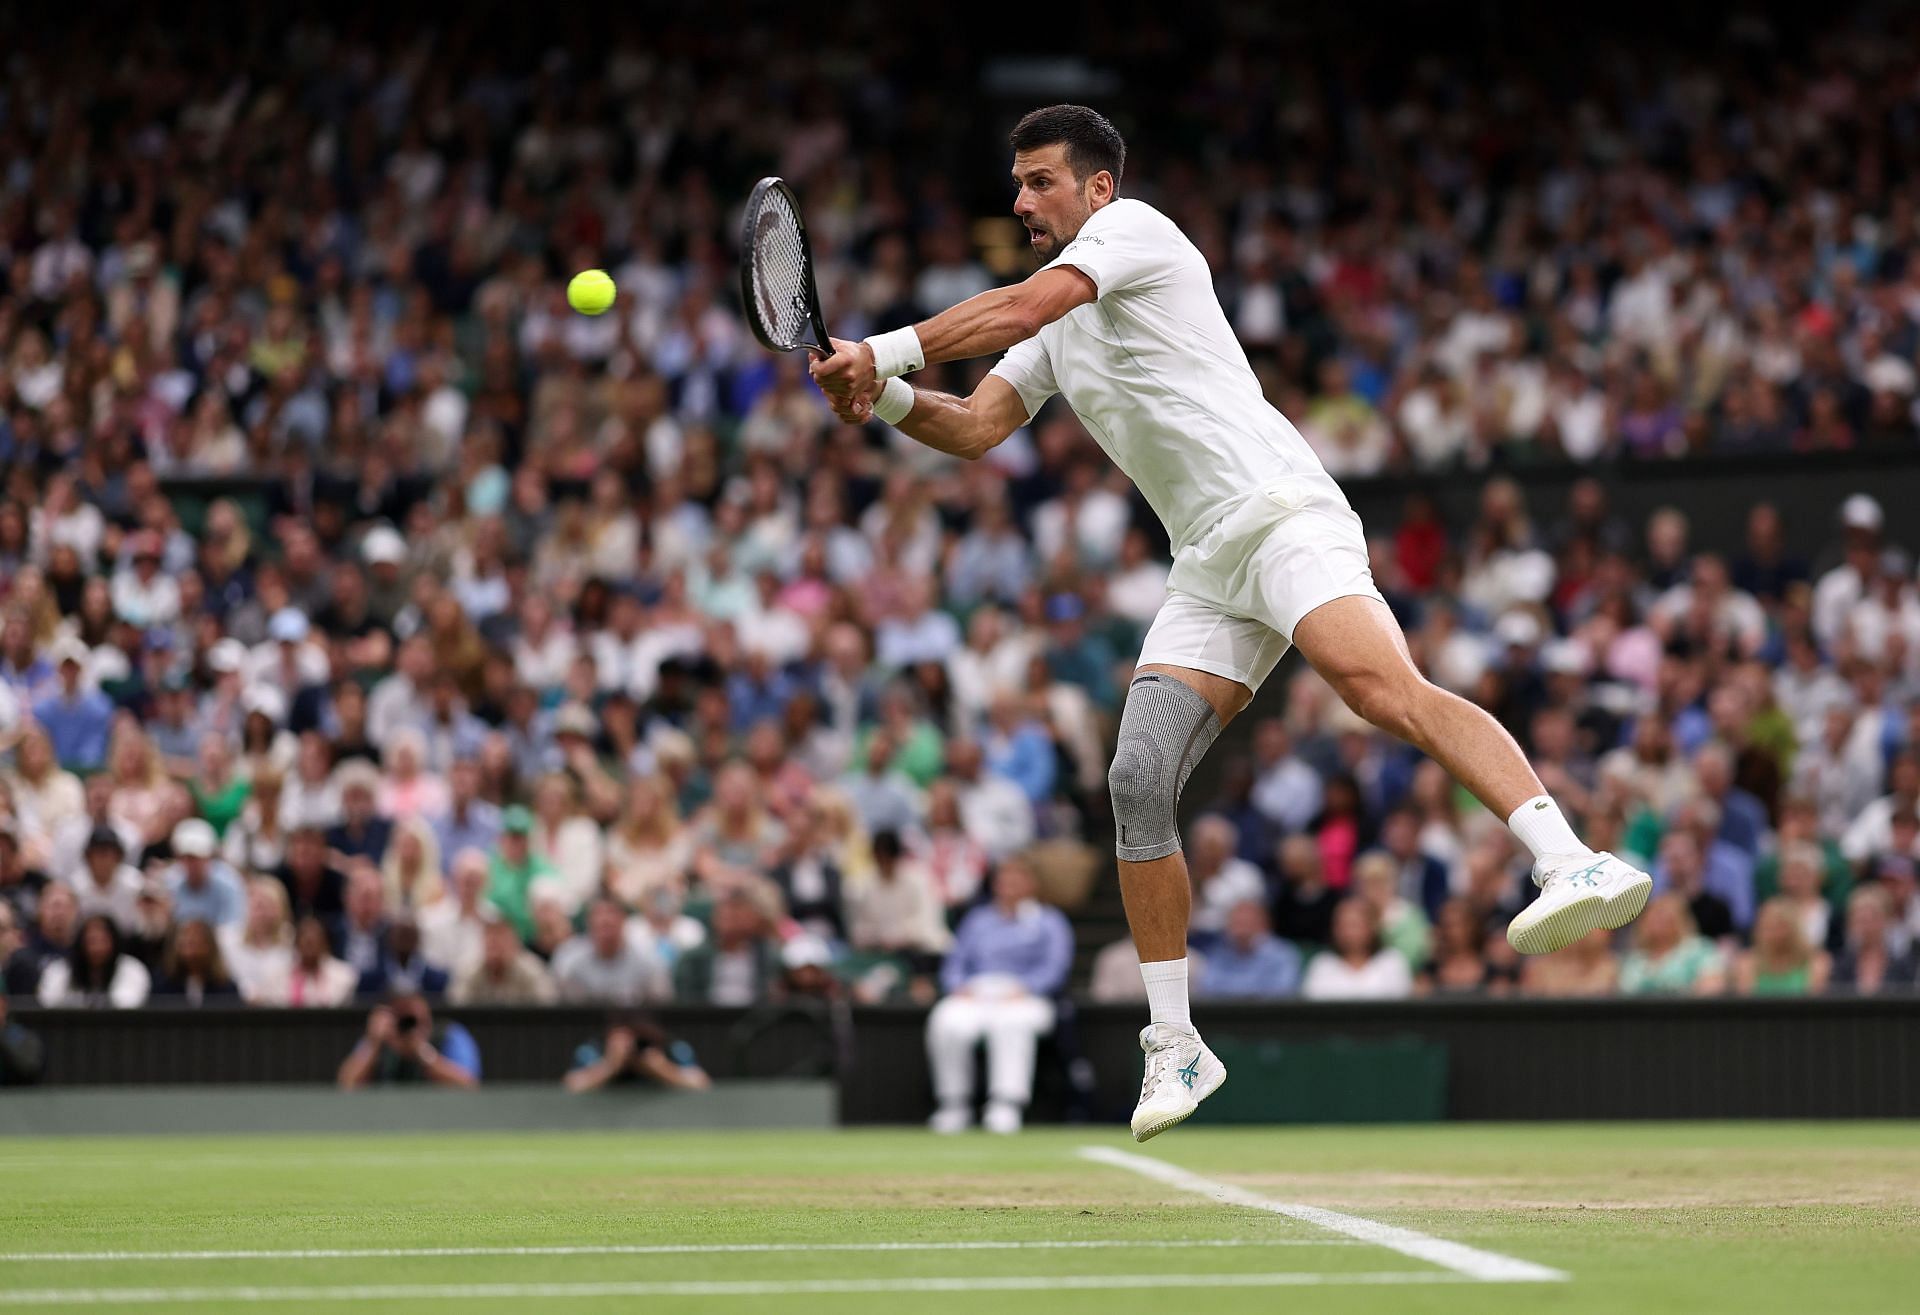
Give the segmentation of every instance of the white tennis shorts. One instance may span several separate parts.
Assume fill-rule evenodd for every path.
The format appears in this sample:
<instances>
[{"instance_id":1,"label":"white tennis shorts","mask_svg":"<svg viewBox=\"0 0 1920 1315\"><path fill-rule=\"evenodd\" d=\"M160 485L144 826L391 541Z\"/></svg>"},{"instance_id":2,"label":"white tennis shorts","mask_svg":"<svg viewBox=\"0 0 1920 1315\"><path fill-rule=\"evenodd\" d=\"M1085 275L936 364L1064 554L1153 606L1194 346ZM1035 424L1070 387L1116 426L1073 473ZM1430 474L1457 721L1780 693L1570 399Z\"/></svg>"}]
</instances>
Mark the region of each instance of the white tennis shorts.
<instances>
[{"instance_id":1,"label":"white tennis shorts","mask_svg":"<svg viewBox=\"0 0 1920 1315\"><path fill-rule=\"evenodd\" d=\"M1139 665L1163 664L1205 671L1258 689L1290 646L1294 626L1315 607L1345 595L1382 598L1372 578L1362 523L1329 475L1294 475L1250 495L1174 557L1166 600L1145 637Z\"/></svg>"}]
</instances>

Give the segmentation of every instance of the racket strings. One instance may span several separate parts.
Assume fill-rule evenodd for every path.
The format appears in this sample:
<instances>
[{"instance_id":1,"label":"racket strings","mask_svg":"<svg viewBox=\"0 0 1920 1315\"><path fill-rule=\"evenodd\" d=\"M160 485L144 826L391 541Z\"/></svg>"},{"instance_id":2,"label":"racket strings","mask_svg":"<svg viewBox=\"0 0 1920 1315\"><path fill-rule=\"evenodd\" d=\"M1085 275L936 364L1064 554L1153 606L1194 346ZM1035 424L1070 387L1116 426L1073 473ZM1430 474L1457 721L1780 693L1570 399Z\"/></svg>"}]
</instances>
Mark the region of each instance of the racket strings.
<instances>
[{"instance_id":1,"label":"racket strings","mask_svg":"<svg viewBox=\"0 0 1920 1315\"><path fill-rule=\"evenodd\" d=\"M800 224L783 197L777 192L767 198L754 222L751 261L754 308L772 340L787 349L803 340L809 319L808 255Z\"/></svg>"}]
</instances>

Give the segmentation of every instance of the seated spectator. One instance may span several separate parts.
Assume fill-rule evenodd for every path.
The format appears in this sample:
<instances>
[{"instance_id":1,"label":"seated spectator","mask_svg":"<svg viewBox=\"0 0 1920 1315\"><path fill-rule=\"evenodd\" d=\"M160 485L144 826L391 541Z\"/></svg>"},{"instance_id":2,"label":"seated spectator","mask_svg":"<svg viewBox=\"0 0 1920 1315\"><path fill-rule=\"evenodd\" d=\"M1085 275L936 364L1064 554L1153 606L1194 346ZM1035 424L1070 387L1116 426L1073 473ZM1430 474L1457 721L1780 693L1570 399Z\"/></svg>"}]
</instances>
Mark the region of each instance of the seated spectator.
<instances>
[{"instance_id":1,"label":"seated spectator","mask_svg":"<svg viewBox=\"0 0 1920 1315\"><path fill-rule=\"evenodd\" d=\"M224 735L216 732L203 735L199 745L196 772L189 784L196 813L210 825L218 840L243 809L250 792L250 781L236 770L231 745Z\"/></svg>"},{"instance_id":2,"label":"seated spectator","mask_svg":"<svg viewBox=\"0 0 1920 1315\"><path fill-rule=\"evenodd\" d=\"M284 862L287 844L287 831L281 806L285 777L279 769L265 768L252 777L250 794L238 816L226 829L223 844L223 855L229 865L241 872L273 872Z\"/></svg>"},{"instance_id":3,"label":"seated spectator","mask_svg":"<svg viewBox=\"0 0 1920 1315\"><path fill-rule=\"evenodd\" d=\"M561 1000L629 1006L668 1000L672 995L672 984L664 963L640 939L627 936L627 912L617 901L603 896L588 905L585 934L566 941L552 955L552 972Z\"/></svg>"},{"instance_id":4,"label":"seated spectator","mask_svg":"<svg viewBox=\"0 0 1920 1315\"><path fill-rule=\"evenodd\" d=\"M1624 995L1713 995L1724 991L1726 982L1724 958L1713 943L1699 934L1685 897L1677 891L1655 896L1632 928L1633 948L1621 962L1617 989Z\"/></svg>"},{"instance_id":5,"label":"seated spectator","mask_svg":"<svg viewBox=\"0 0 1920 1315\"><path fill-rule=\"evenodd\" d=\"M240 993L225 964L213 928L203 920L189 920L178 924L163 956L161 973L153 985L152 998L197 1007L209 1002L240 1003Z\"/></svg>"},{"instance_id":6,"label":"seated spectator","mask_svg":"<svg viewBox=\"0 0 1920 1315\"><path fill-rule=\"evenodd\" d=\"M257 1003L295 1007L335 1007L351 1001L360 976L352 966L333 956L325 924L315 916L307 915L298 921L295 928L292 965L284 982L263 984Z\"/></svg>"},{"instance_id":7,"label":"seated spectator","mask_svg":"<svg viewBox=\"0 0 1920 1315\"><path fill-rule=\"evenodd\" d=\"M375 806L379 815L397 823L418 820L430 821L442 817L449 811L451 800L448 784L438 775L427 770L425 760L427 748L425 735L414 727L403 727L392 735L386 743L385 762L386 770L376 789Z\"/></svg>"},{"instance_id":8,"label":"seated spectator","mask_svg":"<svg viewBox=\"0 0 1920 1315\"><path fill-rule=\"evenodd\" d=\"M882 831L872 838L875 873L852 894L849 942L857 950L931 957L943 953L953 940L946 927L944 912L928 867L916 857L906 854L897 833Z\"/></svg>"},{"instance_id":9,"label":"seated spectator","mask_svg":"<svg viewBox=\"0 0 1920 1315\"><path fill-rule=\"evenodd\" d=\"M990 864L989 851L970 834L961 810L960 783L950 775L935 782L928 792L928 808L924 839L919 848L942 910L955 914L972 903L984 884ZM1030 820L1031 809L1015 787L1006 782Z\"/></svg>"},{"instance_id":10,"label":"seated spectator","mask_svg":"<svg viewBox=\"0 0 1920 1315\"><path fill-rule=\"evenodd\" d=\"M870 833L885 830L905 832L917 829L922 810L921 794L911 779L892 765L896 747L890 731L883 726L875 728L868 742L866 760L848 772L840 781L840 788L850 799L861 825ZM716 792L716 802L722 797Z\"/></svg>"},{"instance_id":11,"label":"seated spectator","mask_svg":"<svg viewBox=\"0 0 1920 1315\"><path fill-rule=\"evenodd\" d=\"M1566 947L1552 954L1531 956L1522 962L1518 989L1522 995L1541 997L1593 997L1611 995L1617 986L1619 964L1611 948L1611 933L1603 928L1597 928Z\"/></svg>"},{"instance_id":12,"label":"seated spectator","mask_svg":"<svg viewBox=\"0 0 1920 1315\"><path fill-rule=\"evenodd\" d=\"M71 955L77 942L81 919L78 901L71 888L55 881L46 885L38 899L31 927L22 928L24 943L5 964L7 991L18 994L36 993L43 973L48 966Z\"/></svg>"},{"instance_id":13,"label":"seated spectator","mask_svg":"<svg viewBox=\"0 0 1920 1315\"><path fill-rule=\"evenodd\" d=\"M47 873L28 864L17 822L11 817L0 817L0 901L13 909L24 922L34 917L40 895L49 882ZM79 884L85 876L77 869L66 877Z\"/></svg>"},{"instance_id":14,"label":"seated spectator","mask_svg":"<svg viewBox=\"0 0 1920 1315\"><path fill-rule=\"evenodd\" d=\"M335 940L336 952L358 973L364 975L375 970L382 954L390 918L385 902L384 886L376 869L365 860L358 860L349 868L344 917Z\"/></svg>"},{"instance_id":15,"label":"seated spectator","mask_svg":"<svg viewBox=\"0 0 1920 1315\"><path fill-rule=\"evenodd\" d=\"M1705 872L1699 843L1691 833L1677 830L1668 833L1659 844L1660 859L1654 870L1657 890L1662 881L1685 902L1689 916L1701 935L1712 941L1730 940L1735 930L1733 916L1726 901L1704 888Z\"/></svg>"},{"instance_id":16,"label":"seated spectator","mask_svg":"<svg viewBox=\"0 0 1920 1315\"><path fill-rule=\"evenodd\" d=\"M1279 849L1281 887L1274 901L1272 926L1277 935L1300 946L1320 947L1330 943L1334 912L1341 898L1324 881L1320 850L1309 835L1291 835L1281 842Z\"/></svg>"},{"instance_id":17,"label":"seated spectator","mask_svg":"<svg viewBox=\"0 0 1920 1315\"><path fill-rule=\"evenodd\" d=\"M15 991L16 964L25 988L19 993L30 994L32 988L37 987L38 964L29 966L24 959L26 935L13 906L0 899L0 999ZM27 981L30 970L32 981Z\"/></svg>"},{"instance_id":18,"label":"seated spectator","mask_svg":"<svg viewBox=\"0 0 1920 1315\"><path fill-rule=\"evenodd\" d=\"M953 738L946 750L947 779L953 782L960 825L966 836L982 849L989 860L997 861L1026 848L1034 840L1037 828L1035 806L1025 791L1008 777L987 769L984 751L979 740L965 736ZM949 897L949 907L971 896L970 891ZM929 809L935 804L930 794ZM930 817L929 826L936 825Z\"/></svg>"},{"instance_id":19,"label":"seated spectator","mask_svg":"<svg viewBox=\"0 0 1920 1315\"><path fill-rule=\"evenodd\" d=\"M402 908L389 918L380 941L377 958L371 967L362 971L355 993L362 998L375 998L394 991L421 994L437 1000L450 986L450 974L445 968L430 961L422 951L419 926L412 912Z\"/></svg>"},{"instance_id":20,"label":"seated spectator","mask_svg":"<svg viewBox=\"0 0 1920 1315\"><path fill-rule=\"evenodd\" d=\"M480 958L485 927L490 915L499 912L485 899L490 880L488 855L471 847L454 857L447 895L418 914L423 950L429 960L447 967L456 979L473 968Z\"/></svg>"},{"instance_id":21,"label":"seated spectator","mask_svg":"<svg viewBox=\"0 0 1920 1315\"><path fill-rule=\"evenodd\" d=\"M311 916L319 919L331 934L339 925L345 911L346 874L332 863L321 827L303 824L290 833L285 862L275 874L287 893L290 913L296 921Z\"/></svg>"},{"instance_id":22,"label":"seated spectator","mask_svg":"<svg viewBox=\"0 0 1920 1315\"><path fill-rule=\"evenodd\" d=\"M9 1017L9 1008L6 993L0 990L0 1087L33 1085L39 1081L44 1069L44 1044L36 1034Z\"/></svg>"},{"instance_id":23,"label":"seated spectator","mask_svg":"<svg viewBox=\"0 0 1920 1315\"><path fill-rule=\"evenodd\" d=\"M454 979L449 998L454 1005L543 1005L553 1003L560 997L551 973L538 957L524 947L510 924L491 911L483 914L485 928L479 957Z\"/></svg>"},{"instance_id":24,"label":"seated spectator","mask_svg":"<svg viewBox=\"0 0 1920 1315\"><path fill-rule=\"evenodd\" d=\"M1401 999L1412 993L1412 975L1403 956L1382 944L1376 914L1364 900L1352 897L1340 901L1333 913L1330 949L1313 957L1302 983L1302 995L1309 999Z\"/></svg>"},{"instance_id":25,"label":"seated spectator","mask_svg":"<svg viewBox=\"0 0 1920 1315\"><path fill-rule=\"evenodd\" d=\"M340 1090L351 1091L373 1085L428 1083L460 1089L479 1086L481 1069L479 1048L471 1035L459 1022L436 1023L424 997L400 992L370 1012L364 1035L340 1066L336 1079Z\"/></svg>"},{"instance_id":26,"label":"seated spectator","mask_svg":"<svg viewBox=\"0 0 1920 1315\"><path fill-rule=\"evenodd\" d=\"M603 1042L586 1042L575 1050L574 1066L562 1080L567 1090L576 1094L596 1090L615 1083L641 1081L683 1090L708 1090L713 1083L698 1063L690 1046L669 1037L661 1028L640 1014L624 1013L613 1016Z\"/></svg>"},{"instance_id":27,"label":"seated spectator","mask_svg":"<svg viewBox=\"0 0 1920 1315\"><path fill-rule=\"evenodd\" d=\"M1823 858L1817 846L1805 843L1788 845L1780 855L1778 898L1786 901L1800 922L1803 933L1809 944L1833 951L1839 948L1843 939L1842 921L1821 893L1824 876Z\"/></svg>"},{"instance_id":28,"label":"seated spectator","mask_svg":"<svg viewBox=\"0 0 1920 1315\"><path fill-rule=\"evenodd\" d=\"M1043 722L1028 713L1026 700L1010 690L1001 690L989 703L988 723L981 740L985 769L1016 784L1036 809L1044 805L1053 791L1058 767L1057 747Z\"/></svg>"},{"instance_id":29,"label":"seated spectator","mask_svg":"<svg viewBox=\"0 0 1920 1315\"><path fill-rule=\"evenodd\" d=\"M392 837L393 823L377 814L376 799L380 778L377 769L362 761L354 760L341 765L334 774L340 802L340 819L325 832L329 851L346 858L365 858L378 866Z\"/></svg>"},{"instance_id":30,"label":"seated spectator","mask_svg":"<svg viewBox=\"0 0 1920 1315\"><path fill-rule=\"evenodd\" d=\"M487 891L488 901L505 916L524 940L531 940L534 932L532 897L534 884L552 874L550 865L532 851L533 814L523 806L515 805L504 810L498 846L491 858Z\"/></svg>"},{"instance_id":31,"label":"seated spectator","mask_svg":"<svg viewBox=\"0 0 1920 1315\"><path fill-rule=\"evenodd\" d=\"M1384 943L1399 952L1416 973L1425 965L1430 951L1430 927L1418 904L1403 896L1399 889L1400 867L1389 854L1376 850L1363 855L1353 865L1353 885L1355 893L1372 907L1381 928Z\"/></svg>"},{"instance_id":32,"label":"seated spectator","mask_svg":"<svg viewBox=\"0 0 1920 1315\"><path fill-rule=\"evenodd\" d=\"M1403 806L1388 813L1381 826L1378 851L1389 856L1395 864L1397 892L1402 898L1414 904L1429 918L1437 918L1440 909L1451 896L1447 866L1420 849L1420 815L1412 806Z\"/></svg>"},{"instance_id":33,"label":"seated spectator","mask_svg":"<svg viewBox=\"0 0 1920 1315\"><path fill-rule=\"evenodd\" d=\"M481 772L478 762L469 758L458 758L450 764L447 771L449 798L446 810L433 818L438 852L450 873L454 858L464 850L473 849L485 854L494 851L502 828L502 812L498 806L481 796Z\"/></svg>"},{"instance_id":34,"label":"seated spectator","mask_svg":"<svg viewBox=\"0 0 1920 1315\"><path fill-rule=\"evenodd\" d=\"M85 814L84 790L79 777L59 765L51 742L43 728L33 724L22 729L14 754L14 765L5 778L13 790L16 809L21 816L34 818L39 833L49 836L56 834L63 825Z\"/></svg>"},{"instance_id":35,"label":"seated spectator","mask_svg":"<svg viewBox=\"0 0 1920 1315\"><path fill-rule=\"evenodd\" d=\"M417 816L398 821L380 869L389 908L418 913L441 900L445 893L437 836L431 826Z\"/></svg>"},{"instance_id":36,"label":"seated spectator","mask_svg":"<svg viewBox=\"0 0 1920 1315\"><path fill-rule=\"evenodd\" d=\"M85 918L69 954L45 964L39 981L36 998L45 1007L136 1008L146 1003L152 987L150 972L139 960L122 951L119 933L112 918L98 913Z\"/></svg>"},{"instance_id":37,"label":"seated spectator","mask_svg":"<svg viewBox=\"0 0 1920 1315\"><path fill-rule=\"evenodd\" d=\"M1801 996L1819 994L1827 988L1832 962L1827 954L1810 943L1792 905L1779 896L1762 906L1755 920L1752 948L1738 954L1733 971L1733 988L1738 994L1752 996Z\"/></svg>"},{"instance_id":38,"label":"seated spectator","mask_svg":"<svg viewBox=\"0 0 1920 1315\"><path fill-rule=\"evenodd\" d=\"M1487 926L1467 900L1455 897L1441 904L1434 924L1431 959L1416 977L1415 994L1425 996L1505 995L1510 984L1509 977L1490 960L1487 948L1489 936Z\"/></svg>"},{"instance_id":39,"label":"seated spectator","mask_svg":"<svg viewBox=\"0 0 1920 1315\"><path fill-rule=\"evenodd\" d=\"M582 811L579 795L571 777L563 773L551 773L538 780L533 793L533 825L529 834L532 852L546 861L557 892L561 894L570 915L578 912L601 886L605 867L603 835L598 825Z\"/></svg>"},{"instance_id":40,"label":"seated spectator","mask_svg":"<svg viewBox=\"0 0 1920 1315\"><path fill-rule=\"evenodd\" d=\"M1844 943L1834 958L1829 989L1838 994L1870 995L1913 991L1920 982L1920 969L1912 946L1896 954L1892 948L1892 903L1885 890L1878 886L1865 886L1854 891L1848 902Z\"/></svg>"},{"instance_id":41,"label":"seated spectator","mask_svg":"<svg viewBox=\"0 0 1920 1315\"><path fill-rule=\"evenodd\" d=\"M127 863L119 834L110 827L99 827L89 838L84 854L84 860L75 890L83 916L103 915L111 918L121 931L131 931L137 915L136 905L144 883L139 871Z\"/></svg>"},{"instance_id":42,"label":"seated spectator","mask_svg":"<svg viewBox=\"0 0 1920 1315\"><path fill-rule=\"evenodd\" d=\"M247 1003L263 1003L263 995L283 989L291 972L293 957L293 929L284 886L270 877L255 877L247 883L247 914L242 922L215 929L222 956L240 994Z\"/></svg>"},{"instance_id":43,"label":"seated spectator","mask_svg":"<svg viewBox=\"0 0 1920 1315\"><path fill-rule=\"evenodd\" d=\"M722 895L713 909L711 939L683 951L673 971L674 996L679 1002L744 1007L767 1001L780 974L777 946L768 933L766 916L753 895L742 889Z\"/></svg>"},{"instance_id":44,"label":"seated spectator","mask_svg":"<svg viewBox=\"0 0 1920 1315\"><path fill-rule=\"evenodd\" d=\"M993 878L993 902L976 908L961 923L940 978L946 994L929 1015L926 1036L938 1107L930 1125L939 1133L962 1132L973 1120L974 1054L984 1038L987 1047L989 1102L984 1122L990 1132L1017 1133L1031 1095L1037 1044L1055 1025L1055 997L1064 989L1072 957L1072 932L1063 913L1037 901L1037 880L1020 860L1003 860Z\"/></svg>"},{"instance_id":45,"label":"seated spectator","mask_svg":"<svg viewBox=\"0 0 1920 1315\"><path fill-rule=\"evenodd\" d=\"M622 813L608 832L606 843L606 889L623 903L633 908L642 908L650 891L664 887L682 891L687 883L694 850L692 834L680 819L670 794L655 775L635 775L628 783Z\"/></svg>"},{"instance_id":46,"label":"seated spectator","mask_svg":"<svg viewBox=\"0 0 1920 1315\"><path fill-rule=\"evenodd\" d=\"M89 774L106 764L109 733L112 727L113 703L104 693L87 685L86 668L91 656L86 644L77 639L65 639L54 645L50 657L57 675L57 687L33 705L33 721L45 731L61 769Z\"/></svg>"},{"instance_id":47,"label":"seated spectator","mask_svg":"<svg viewBox=\"0 0 1920 1315\"><path fill-rule=\"evenodd\" d=\"M218 840L212 825L195 817L175 825L171 838L175 861L163 877L173 904L176 918L182 922L198 920L217 928L238 923L245 915L246 893L241 877L222 859L215 857Z\"/></svg>"},{"instance_id":48,"label":"seated spectator","mask_svg":"<svg viewBox=\"0 0 1920 1315\"><path fill-rule=\"evenodd\" d=\"M1204 815L1196 820L1190 829L1186 858L1193 893L1189 937L1206 949L1223 933L1230 910L1247 901L1264 901L1266 894L1265 881L1258 867L1236 856L1239 838L1236 826L1220 815Z\"/></svg>"},{"instance_id":49,"label":"seated spectator","mask_svg":"<svg viewBox=\"0 0 1920 1315\"><path fill-rule=\"evenodd\" d=\"M1253 1000L1285 998L1299 990L1302 957L1296 948L1272 934L1263 901L1249 898L1228 910L1224 934L1209 951L1205 973L1197 979L1197 996L1207 999Z\"/></svg>"},{"instance_id":50,"label":"seated spectator","mask_svg":"<svg viewBox=\"0 0 1920 1315\"><path fill-rule=\"evenodd\" d=\"M845 885L832 838L827 832L820 812L804 806L793 813L788 834L768 877L784 899L790 919L804 932L838 944L846 939ZM899 849L897 836L892 847L897 859ZM875 836L876 861L880 838Z\"/></svg>"}]
</instances>

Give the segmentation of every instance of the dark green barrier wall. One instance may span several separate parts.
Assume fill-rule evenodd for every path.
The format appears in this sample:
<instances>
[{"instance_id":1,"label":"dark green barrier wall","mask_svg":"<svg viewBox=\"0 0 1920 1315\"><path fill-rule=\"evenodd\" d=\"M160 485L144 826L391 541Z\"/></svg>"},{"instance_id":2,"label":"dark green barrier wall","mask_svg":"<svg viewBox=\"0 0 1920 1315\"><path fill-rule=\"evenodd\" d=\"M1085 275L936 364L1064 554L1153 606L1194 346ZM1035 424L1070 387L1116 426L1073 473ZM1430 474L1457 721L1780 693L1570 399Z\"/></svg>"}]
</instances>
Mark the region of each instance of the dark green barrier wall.
<instances>
[{"instance_id":1,"label":"dark green barrier wall","mask_svg":"<svg viewBox=\"0 0 1920 1315\"><path fill-rule=\"evenodd\" d=\"M1221 1115L1282 1119L1451 1117L1456 1119L1770 1117L1920 1117L1920 999L1895 1000L1564 1002L1501 1001L1203 1008L1199 1020L1211 1038L1253 1057L1231 1081ZM48 1083L110 1084L234 1082L325 1083L361 1031L360 1011L27 1011L15 1015L48 1044ZM660 1014L667 1029L690 1042L717 1078L839 1075L841 1118L848 1123L913 1122L930 1109L922 1010L752 1012L676 1008ZM1138 1007L1079 1008L1066 1046L1050 1041L1043 1052L1034 1116L1121 1119L1131 1107L1139 1082ZM557 1081L575 1046L602 1026L598 1010L453 1010L476 1034L493 1081ZM1090 1069L1091 1090L1077 1096L1069 1080L1069 1049Z\"/></svg>"}]
</instances>

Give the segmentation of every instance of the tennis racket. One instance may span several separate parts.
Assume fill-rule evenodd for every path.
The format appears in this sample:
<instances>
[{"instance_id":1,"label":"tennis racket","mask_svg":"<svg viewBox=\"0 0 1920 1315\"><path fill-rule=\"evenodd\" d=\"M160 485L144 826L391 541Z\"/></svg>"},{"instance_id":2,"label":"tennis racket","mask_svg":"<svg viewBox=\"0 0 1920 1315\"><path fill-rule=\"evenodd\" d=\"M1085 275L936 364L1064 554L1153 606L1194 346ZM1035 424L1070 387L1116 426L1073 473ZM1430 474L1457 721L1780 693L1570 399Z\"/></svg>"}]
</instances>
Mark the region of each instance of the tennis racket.
<instances>
[{"instance_id":1,"label":"tennis racket","mask_svg":"<svg viewBox=\"0 0 1920 1315\"><path fill-rule=\"evenodd\" d=\"M816 290L812 253L797 201L792 189L779 177L766 177L755 186L746 206L742 237L741 292L749 325L758 340L770 350L781 353L804 349L823 359L833 354Z\"/></svg>"}]
</instances>

